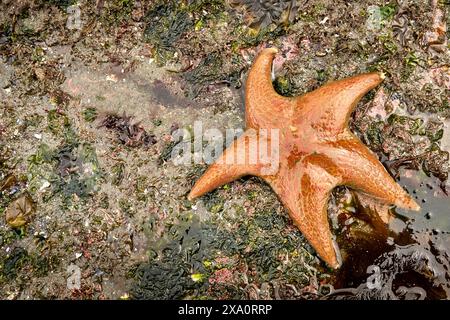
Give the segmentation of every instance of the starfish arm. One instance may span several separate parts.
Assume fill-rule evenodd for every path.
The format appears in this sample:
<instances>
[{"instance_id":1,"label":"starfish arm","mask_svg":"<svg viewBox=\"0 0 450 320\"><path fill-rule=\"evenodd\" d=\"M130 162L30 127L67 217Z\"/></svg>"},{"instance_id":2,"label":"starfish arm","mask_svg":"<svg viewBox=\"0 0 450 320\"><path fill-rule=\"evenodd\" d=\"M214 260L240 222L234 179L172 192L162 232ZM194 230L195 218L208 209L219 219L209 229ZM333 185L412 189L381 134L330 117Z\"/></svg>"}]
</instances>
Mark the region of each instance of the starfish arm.
<instances>
[{"instance_id":1,"label":"starfish arm","mask_svg":"<svg viewBox=\"0 0 450 320\"><path fill-rule=\"evenodd\" d=\"M294 223L313 247L319 256L332 268L338 268L341 262L338 249L336 248L332 238L328 221L327 207L330 194L333 188L340 184L340 179L337 174L338 170L330 160L318 154L314 154L306 157L293 168L280 168L279 174L274 178L265 179L278 195L281 201L288 211Z\"/></svg>"},{"instance_id":2,"label":"starfish arm","mask_svg":"<svg viewBox=\"0 0 450 320\"><path fill-rule=\"evenodd\" d=\"M356 105L363 96L370 90L377 86L384 79L384 75L380 73L368 73L332 82L323 86L318 89L297 98L297 110L308 117L312 127L323 137L330 137L342 133L347 127L349 118Z\"/></svg>"},{"instance_id":3,"label":"starfish arm","mask_svg":"<svg viewBox=\"0 0 450 320\"><path fill-rule=\"evenodd\" d=\"M292 112L295 101L291 98L280 96L274 89L272 82L272 64L275 54L279 51L275 48L266 48L261 51L250 69L246 84L246 95L245 99L246 109L246 121L247 127L257 128L256 127L270 128L265 124L272 123L274 119L280 118L284 112L284 114Z\"/></svg>"},{"instance_id":4,"label":"starfish arm","mask_svg":"<svg viewBox=\"0 0 450 320\"><path fill-rule=\"evenodd\" d=\"M270 168L272 164L265 159L260 157L258 147L270 144L269 139L265 136L258 134L255 130L251 129L245 131L243 135L236 139L208 169L203 175L195 184L188 196L189 201L196 198L225 184L246 175L252 175L259 176L263 173L267 172L271 172Z\"/></svg>"},{"instance_id":5,"label":"starfish arm","mask_svg":"<svg viewBox=\"0 0 450 320\"><path fill-rule=\"evenodd\" d=\"M332 148L328 149L327 154L341 170L343 180L343 184L347 185L363 192L387 204L394 204L399 207L418 211L420 207L408 194L401 186L397 184L377 158L374 153L361 143L357 137L353 136L351 138L328 143Z\"/></svg>"}]
</instances>

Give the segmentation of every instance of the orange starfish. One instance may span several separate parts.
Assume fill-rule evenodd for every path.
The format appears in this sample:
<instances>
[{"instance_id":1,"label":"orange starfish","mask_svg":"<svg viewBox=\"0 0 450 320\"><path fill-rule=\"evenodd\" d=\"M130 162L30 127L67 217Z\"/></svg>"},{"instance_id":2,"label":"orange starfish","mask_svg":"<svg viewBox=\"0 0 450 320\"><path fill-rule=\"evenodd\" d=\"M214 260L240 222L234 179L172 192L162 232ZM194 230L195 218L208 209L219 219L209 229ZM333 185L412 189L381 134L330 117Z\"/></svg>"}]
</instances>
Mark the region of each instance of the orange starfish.
<instances>
[{"instance_id":1,"label":"orange starfish","mask_svg":"<svg viewBox=\"0 0 450 320\"><path fill-rule=\"evenodd\" d=\"M200 196L224 184L246 175L252 175L260 177L270 185L288 211L294 223L308 240L322 259L331 267L338 268L340 264L340 255L336 252L327 217L327 204L331 190L340 185L346 185L381 201L407 209L420 210L419 205L396 183L376 157L348 128L348 120L358 101L370 90L380 84L384 77L381 73L368 73L329 83L314 91L298 97L285 97L280 95L273 89L271 77L273 59L278 50L274 48L267 48L262 51L256 59L249 73L246 88L246 130L243 135L234 141L196 183L188 196L190 200ZM278 128L279 138L278 147L268 156L280 160L276 170L271 172L268 162L258 156L255 161L249 161L259 149L253 147L263 142L269 145L275 140L260 128L272 132ZM243 156L245 160L238 163L228 160ZM388 223L388 216L379 216L384 222Z\"/></svg>"}]
</instances>

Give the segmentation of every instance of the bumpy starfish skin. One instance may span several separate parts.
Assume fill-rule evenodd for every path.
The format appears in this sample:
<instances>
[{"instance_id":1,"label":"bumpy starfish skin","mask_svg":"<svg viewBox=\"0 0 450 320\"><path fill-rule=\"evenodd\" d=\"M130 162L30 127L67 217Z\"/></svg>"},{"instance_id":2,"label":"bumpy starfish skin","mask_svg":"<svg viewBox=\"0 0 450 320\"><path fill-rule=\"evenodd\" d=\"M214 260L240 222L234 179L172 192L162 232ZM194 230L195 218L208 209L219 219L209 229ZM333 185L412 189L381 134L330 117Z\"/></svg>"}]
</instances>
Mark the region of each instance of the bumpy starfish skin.
<instances>
[{"instance_id":1,"label":"bumpy starfish skin","mask_svg":"<svg viewBox=\"0 0 450 320\"><path fill-rule=\"evenodd\" d=\"M271 186L289 213L293 221L324 261L333 268L339 267L340 263L332 238L327 217L327 204L331 190L339 185L346 185L386 203L413 210L420 210L418 204L396 183L376 157L348 128L348 121L352 111L361 97L384 80L381 73L368 73L329 83L314 91L298 97L291 98L280 96L273 88L271 78L272 62L277 49L269 48L263 50L256 59L249 73L246 86L246 132L229 147L224 152L196 183L188 196L190 200L200 196L224 184L246 175L259 176ZM252 143L263 143L271 144L273 137L269 134L261 134L259 129L279 129L278 171L270 172L267 161L250 161ZM226 160L244 156L244 161L234 163ZM386 216L379 217L387 223Z\"/></svg>"}]
</instances>

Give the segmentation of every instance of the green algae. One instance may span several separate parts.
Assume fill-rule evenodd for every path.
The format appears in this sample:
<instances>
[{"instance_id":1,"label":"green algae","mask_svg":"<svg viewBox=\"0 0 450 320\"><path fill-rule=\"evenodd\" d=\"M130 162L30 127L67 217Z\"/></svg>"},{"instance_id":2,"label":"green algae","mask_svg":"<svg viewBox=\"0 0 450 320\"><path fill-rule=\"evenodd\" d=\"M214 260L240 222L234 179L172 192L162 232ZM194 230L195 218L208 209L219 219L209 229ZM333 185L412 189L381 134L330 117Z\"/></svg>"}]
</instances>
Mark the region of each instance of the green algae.
<instances>
[{"instance_id":1,"label":"green algae","mask_svg":"<svg viewBox=\"0 0 450 320\"><path fill-rule=\"evenodd\" d=\"M380 7L381 18L386 21L392 20L397 10L396 5L394 4L389 4Z\"/></svg>"},{"instance_id":2,"label":"green algae","mask_svg":"<svg viewBox=\"0 0 450 320\"><path fill-rule=\"evenodd\" d=\"M83 112L83 117L86 122L92 122L96 120L98 113L97 114L97 109L92 107L87 107Z\"/></svg>"},{"instance_id":3,"label":"green algae","mask_svg":"<svg viewBox=\"0 0 450 320\"><path fill-rule=\"evenodd\" d=\"M133 297L137 299L154 298L158 299L170 297L200 299L206 295L210 298L226 297L231 298L244 298L246 293L239 289L240 280L221 282L219 274L233 275L244 265L250 270L254 270L248 282L269 282L279 278L282 273L287 283L302 284L308 281L307 273L312 272L304 265L305 251L298 245L304 241L298 230L287 231L286 227L291 223L287 217L271 210L258 212L250 219L241 218L246 214L243 208L235 207L236 215L231 214L229 209L223 210L225 203L219 192L215 191L205 196L205 205L212 217L204 220L197 215L187 211L164 222L165 228L162 238L154 238L153 231L159 224L151 217L146 228L149 239L155 239L148 244L150 249L149 262L138 265L134 278ZM235 226L230 230L221 226L221 220L217 218L225 214L228 224ZM280 258L289 256L289 262L284 264ZM166 282L159 278L164 272L168 278ZM194 275L201 275L202 281L194 281Z\"/></svg>"},{"instance_id":4,"label":"green algae","mask_svg":"<svg viewBox=\"0 0 450 320\"><path fill-rule=\"evenodd\" d=\"M8 280L17 277L18 273L23 266L27 263L28 256L28 252L22 248L18 247L14 248L10 254L0 262L1 273L0 274L0 284L4 279Z\"/></svg>"},{"instance_id":5,"label":"green algae","mask_svg":"<svg viewBox=\"0 0 450 320\"><path fill-rule=\"evenodd\" d=\"M123 162L119 162L113 166L111 170L112 175L111 179L111 183L116 186L120 185L124 177L125 164Z\"/></svg>"},{"instance_id":6,"label":"green algae","mask_svg":"<svg viewBox=\"0 0 450 320\"><path fill-rule=\"evenodd\" d=\"M23 278L23 274L24 270L30 274L28 276L32 275L36 277L44 277L48 275L50 271L52 271L56 269L60 263L57 257L52 255L48 256L43 256L38 253L31 253L21 247L16 247L8 254L4 255L0 255L0 284L10 281L17 278Z\"/></svg>"},{"instance_id":7,"label":"green algae","mask_svg":"<svg viewBox=\"0 0 450 320\"><path fill-rule=\"evenodd\" d=\"M83 200L87 200L92 193L96 191L96 185L102 179L102 175L96 155L95 151L90 144L85 143L80 145L74 144L65 144L58 148L52 149L45 144L39 145L36 153L31 155L28 159L28 171L29 191L34 192L50 187L51 192L47 193L45 198L48 202L53 196L57 195L61 197L65 206L71 204L74 195Z\"/></svg>"},{"instance_id":8,"label":"green algae","mask_svg":"<svg viewBox=\"0 0 450 320\"><path fill-rule=\"evenodd\" d=\"M101 15L102 19L108 23L113 25L122 23L130 18L133 8L135 1L133 0L114 0L106 2L106 4L102 9Z\"/></svg>"},{"instance_id":9,"label":"green algae","mask_svg":"<svg viewBox=\"0 0 450 320\"><path fill-rule=\"evenodd\" d=\"M70 6L75 4L79 1L75 0L41 0L37 1L44 5L54 5L61 8L65 9Z\"/></svg>"},{"instance_id":10,"label":"green algae","mask_svg":"<svg viewBox=\"0 0 450 320\"><path fill-rule=\"evenodd\" d=\"M200 64L193 69L183 74L183 78L195 85L192 94L194 97L198 95L202 87L211 84L224 83L235 88L241 87L241 74L244 68L241 56L239 55L233 55L230 57L223 56L223 54L218 52L213 52L200 62Z\"/></svg>"},{"instance_id":11,"label":"green algae","mask_svg":"<svg viewBox=\"0 0 450 320\"><path fill-rule=\"evenodd\" d=\"M158 158L157 163L159 165L161 165L166 162L171 158L172 151L173 149L177 144L176 142L172 141L168 143L164 146L164 147Z\"/></svg>"},{"instance_id":12,"label":"green algae","mask_svg":"<svg viewBox=\"0 0 450 320\"><path fill-rule=\"evenodd\" d=\"M413 118L405 116L401 116L396 114L393 114L388 117L387 122L391 125L399 126L411 134L414 135L418 134L419 130L419 128L423 125L424 121L423 119L419 118Z\"/></svg>"},{"instance_id":13,"label":"green algae","mask_svg":"<svg viewBox=\"0 0 450 320\"><path fill-rule=\"evenodd\" d=\"M223 12L224 6L223 1L214 1L196 0L187 2L183 1L161 1L152 8L146 15L145 19L146 23L146 27L144 31L144 40L152 44L154 48L154 55L157 61L160 65L164 65L168 61L172 60L176 51L175 46L177 42L184 34L190 30L195 29L199 30L212 17Z\"/></svg>"},{"instance_id":14,"label":"green algae","mask_svg":"<svg viewBox=\"0 0 450 320\"><path fill-rule=\"evenodd\" d=\"M161 65L172 58L175 52L174 43L194 24L188 12L184 10L176 11L177 7L174 1L167 4L160 4L147 13L146 20L148 21L147 26L144 32L144 37L145 41L150 42L155 48L155 56L158 62Z\"/></svg>"},{"instance_id":15,"label":"green algae","mask_svg":"<svg viewBox=\"0 0 450 320\"><path fill-rule=\"evenodd\" d=\"M292 93L292 89L290 79L284 76L279 76L278 78L277 76L274 82L274 88L276 92L284 96L290 96Z\"/></svg>"},{"instance_id":16,"label":"green algae","mask_svg":"<svg viewBox=\"0 0 450 320\"><path fill-rule=\"evenodd\" d=\"M433 175L438 178L442 181L445 181L448 177L449 152L441 150L439 146L435 143L433 143L429 150L428 157L426 157L422 164L422 168L425 173L429 176Z\"/></svg>"}]
</instances>

